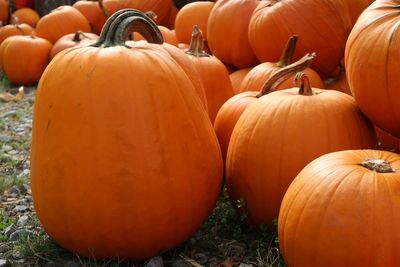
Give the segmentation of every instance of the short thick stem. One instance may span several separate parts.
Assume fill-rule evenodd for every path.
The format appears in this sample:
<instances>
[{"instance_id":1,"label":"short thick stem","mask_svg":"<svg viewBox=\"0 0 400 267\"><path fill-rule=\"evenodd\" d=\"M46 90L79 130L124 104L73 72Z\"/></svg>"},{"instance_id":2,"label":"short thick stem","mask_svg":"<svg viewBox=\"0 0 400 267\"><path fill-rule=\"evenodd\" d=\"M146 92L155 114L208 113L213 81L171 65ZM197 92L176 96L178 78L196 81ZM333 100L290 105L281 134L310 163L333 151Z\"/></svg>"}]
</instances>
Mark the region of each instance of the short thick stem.
<instances>
[{"instance_id":1,"label":"short thick stem","mask_svg":"<svg viewBox=\"0 0 400 267\"><path fill-rule=\"evenodd\" d=\"M372 171L375 171L379 173L389 173L394 172L394 171L388 162L384 160L380 159L372 158L367 158L369 159L365 159L362 163L358 164Z\"/></svg>"},{"instance_id":2,"label":"short thick stem","mask_svg":"<svg viewBox=\"0 0 400 267\"><path fill-rule=\"evenodd\" d=\"M302 72L298 72L295 77L295 84L299 86L299 94L302 95L308 96L313 95L313 91L309 80L308 76L306 75Z\"/></svg>"},{"instance_id":3,"label":"short thick stem","mask_svg":"<svg viewBox=\"0 0 400 267\"><path fill-rule=\"evenodd\" d=\"M196 25L193 26L191 41L189 47L186 52L186 53L196 57L207 57L211 56L205 51L205 45L204 47L205 41L202 34L200 28Z\"/></svg>"}]
</instances>

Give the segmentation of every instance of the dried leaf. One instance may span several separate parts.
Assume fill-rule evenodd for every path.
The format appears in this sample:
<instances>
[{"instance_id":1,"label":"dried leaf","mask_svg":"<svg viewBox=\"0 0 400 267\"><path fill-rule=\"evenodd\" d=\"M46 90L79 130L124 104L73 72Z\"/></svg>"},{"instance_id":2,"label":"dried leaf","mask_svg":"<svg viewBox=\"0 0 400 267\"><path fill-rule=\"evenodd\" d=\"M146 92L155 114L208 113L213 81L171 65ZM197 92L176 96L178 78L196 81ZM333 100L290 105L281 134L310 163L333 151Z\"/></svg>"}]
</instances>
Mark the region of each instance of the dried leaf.
<instances>
[{"instance_id":1,"label":"dried leaf","mask_svg":"<svg viewBox=\"0 0 400 267\"><path fill-rule=\"evenodd\" d=\"M4 102L9 102L11 101L18 102L23 99L24 95L25 95L24 91L24 87L22 85L19 89L19 91L16 95L12 95L12 94L5 92L7 93L0 93L0 100Z\"/></svg>"}]
</instances>

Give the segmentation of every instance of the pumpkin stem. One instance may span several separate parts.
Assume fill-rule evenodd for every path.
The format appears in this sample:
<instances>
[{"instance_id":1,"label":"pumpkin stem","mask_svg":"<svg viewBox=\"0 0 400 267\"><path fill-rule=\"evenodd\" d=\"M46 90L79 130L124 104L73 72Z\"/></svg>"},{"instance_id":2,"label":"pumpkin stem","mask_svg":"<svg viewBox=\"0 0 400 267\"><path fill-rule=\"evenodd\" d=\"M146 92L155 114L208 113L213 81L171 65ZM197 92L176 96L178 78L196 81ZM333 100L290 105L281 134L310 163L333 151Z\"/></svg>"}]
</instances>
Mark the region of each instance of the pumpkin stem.
<instances>
[{"instance_id":1,"label":"pumpkin stem","mask_svg":"<svg viewBox=\"0 0 400 267\"><path fill-rule=\"evenodd\" d=\"M282 68L287 66L292 62L293 58L293 55L295 51L296 45L298 38L298 36L296 35L292 35L288 40L282 53L281 56L280 60L275 65Z\"/></svg>"},{"instance_id":2,"label":"pumpkin stem","mask_svg":"<svg viewBox=\"0 0 400 267\"><path fill-rule=\"evenodd\" d=\"M298 72L295 77L294 82L295 84L299 86L299 92L298 92L300 95L309 96L313 95L312 87L311 87L309 79L307 75L302 72Z\"/></svg>"},{"instance_id":3,"label":"pumpkin stem","mask_svg":"<svg viewBox=\"0 0 400 267\"><path fill-rule=\"evenodd\" d=\"M194 24L192 32L191 41L189 47L185 52L186 53L190 55L192 55L196 57L208 57L211 55L206 52L206 49L210 50L209 49L207 44L207 48L205 48L205 44L206 44L201 31L199 27L195 25Z\"/></svg>"},{"instance_id":4,"label":"pumpkin stem","mask_svg":"<svg viewBox=\"0 0 400 267\"><path fill-rule=\"evenodd\" d=\"M260 97L271 92L276 90L280 85L280 84L296 73L303 70L309 66L312 62L316 55L315 53L308 53L299 60L275 72L264 84L260 92L256 97Z\"/></svg>"},{"instance_id":5,"label":"pumpkin stem","mask_svg":"<svg viewBox=\"0 0 400 267\"><path fill-rule=\"evenodd\" d=\"M132 32L137 32L141 34L149 43L163 44L163 38L161 33L156 24L147 16L143 12L133 9L122 9L113 14L106 22L101 32L99 39L93 46L97 47L101 46L106 47L121 45L125 46L125 41L128 40Z\"/></svg>"},{"instance_id":6,"label":"pumpkin stem","mask_svg":"<svg viewBox=\"0 0 400 267\"><path fill-rule=\"evenodd\" d=\"M81 40L81 35L84 34L80 31L77 31L77 33L76 31L72 40L73 41L77 43L79 43L82 39Z\"/></svg>"},{"instance_id":7,"label":"pumpkin stem","mask_svg":"<svg viewBox=\"0 0 400 267\"><path fill-rule=\"evenodd\" d=\"M388 162L382 159L370 158L368 158L363 161L363 162L358 165L360 165L370 170L375 171L379 173L387 173L394 172L394 170L393 170Z\"/></svg>"}]
</instances>

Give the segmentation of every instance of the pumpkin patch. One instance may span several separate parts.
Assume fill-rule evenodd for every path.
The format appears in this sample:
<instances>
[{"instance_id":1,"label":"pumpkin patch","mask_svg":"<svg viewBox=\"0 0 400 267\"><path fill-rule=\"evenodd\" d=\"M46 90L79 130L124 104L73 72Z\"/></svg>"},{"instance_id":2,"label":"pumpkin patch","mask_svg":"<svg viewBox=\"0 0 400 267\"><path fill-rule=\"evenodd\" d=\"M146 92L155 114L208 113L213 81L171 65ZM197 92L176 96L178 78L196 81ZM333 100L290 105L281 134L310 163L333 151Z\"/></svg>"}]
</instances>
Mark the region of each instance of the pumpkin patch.
<instances>
[{"instance_id":1,"label":"pumpkin patch","mask_svg":"<svg viewBox=\"0 0 400 267\"><path fill-rule=\"evenodd\" d=\"M396 253L400 237L395 228L398 218L390 209L396 209L399 141L398 69L398 0L211 0L205 1L181 0L38 0L0 1L0 266L63 266L80 262L79 266L103 265L144 266L223 266L227 267L260 266L396 266L400 264ZM13 121L23 121L22 126Z\"/></svg>"}]
</instances>

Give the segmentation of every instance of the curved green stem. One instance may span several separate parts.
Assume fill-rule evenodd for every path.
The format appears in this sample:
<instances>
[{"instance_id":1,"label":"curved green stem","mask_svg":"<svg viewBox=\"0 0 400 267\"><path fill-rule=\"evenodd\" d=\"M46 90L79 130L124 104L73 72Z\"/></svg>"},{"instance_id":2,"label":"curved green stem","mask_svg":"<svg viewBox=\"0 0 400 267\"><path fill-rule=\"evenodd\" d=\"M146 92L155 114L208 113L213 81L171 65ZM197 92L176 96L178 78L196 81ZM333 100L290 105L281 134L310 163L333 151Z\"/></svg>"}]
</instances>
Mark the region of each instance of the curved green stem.
<instances>
[{"instance_id":1,"label":"curved green stem","mask_svg":"<svg viewBox=\"0 0 400 267\"><path fill-rule=\"evenodd\" d=\"M125 45L125 41L129 39L130 34L133 32L137 32L141 34L149 43L163 44L163 38L161 33L156 24L148 17L142 12L134 9L122 9L112 15L106 22L103 28L98 41L93 46L100 47L98 46L107 47L121 45Z\"/></svg>"}]
</instances>

